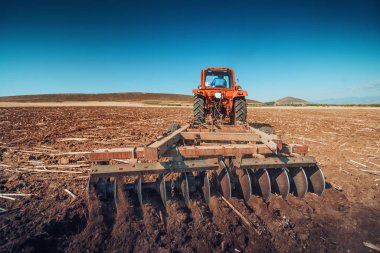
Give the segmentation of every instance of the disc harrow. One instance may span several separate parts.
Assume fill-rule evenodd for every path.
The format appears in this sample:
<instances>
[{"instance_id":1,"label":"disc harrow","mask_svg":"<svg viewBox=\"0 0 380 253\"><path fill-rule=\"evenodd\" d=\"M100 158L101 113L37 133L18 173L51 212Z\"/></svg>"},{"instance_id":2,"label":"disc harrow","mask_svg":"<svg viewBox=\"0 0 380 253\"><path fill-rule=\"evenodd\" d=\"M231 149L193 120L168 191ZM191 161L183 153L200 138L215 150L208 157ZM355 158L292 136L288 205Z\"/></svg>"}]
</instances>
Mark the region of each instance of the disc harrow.
<instances>
[{"instance_id":1,"label":"disc harrow","mask_svg":"<svg viewBox=\"0 0 380 253\"><path fill-rule=\"evenodd\" d=\"M102 200L114 202L116 207L118 203L117 187L121 186L124 191L128 191L137 198L139 207L144 208L144 195L146 191L156 192L161 200L162 206L166 210L167 199L176 194L181 197L187 206L201 193L204 201L208 204L212 194L220 193L228 200L234 196L242 198L246 203L256 196L261 196L266 202L272 194L277 194L286 200L289 194L302 198L309 192L322 195L325 188L325 181L324 176L314 157L307 155L308 147L304 145L283 143L277 135L265 133L248 125L212 125L199 127L189 124L182 127L175 125L171 126L169 131L154 142L144 147L133 147L102 150L95 150L90 155L90 159L93 163L88 184L88 195L95 194Z\"/></svg>"}]
</instances>

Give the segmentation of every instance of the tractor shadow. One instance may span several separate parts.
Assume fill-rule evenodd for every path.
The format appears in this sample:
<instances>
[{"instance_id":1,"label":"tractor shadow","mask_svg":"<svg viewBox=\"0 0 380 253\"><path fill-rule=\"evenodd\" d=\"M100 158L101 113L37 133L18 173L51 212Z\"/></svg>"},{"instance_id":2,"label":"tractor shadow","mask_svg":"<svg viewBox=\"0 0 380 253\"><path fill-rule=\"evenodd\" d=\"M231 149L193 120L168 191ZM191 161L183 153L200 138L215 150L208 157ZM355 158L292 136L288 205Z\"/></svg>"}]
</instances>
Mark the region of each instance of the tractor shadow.
<instances>
[{"instance_id":1,"label":"tractor shadow","mask_svg":"<svg viewBox=\"0 0 380 253\"><path fill-rule=\"evenodd\" d=\"M264 132L264 133L269 134L275 134L275 131L273 127L272 126L272 125L266 123L256 122L251 122L253 123L249 123L249 126L257 129Z\"/></svg>"}]
</instances>

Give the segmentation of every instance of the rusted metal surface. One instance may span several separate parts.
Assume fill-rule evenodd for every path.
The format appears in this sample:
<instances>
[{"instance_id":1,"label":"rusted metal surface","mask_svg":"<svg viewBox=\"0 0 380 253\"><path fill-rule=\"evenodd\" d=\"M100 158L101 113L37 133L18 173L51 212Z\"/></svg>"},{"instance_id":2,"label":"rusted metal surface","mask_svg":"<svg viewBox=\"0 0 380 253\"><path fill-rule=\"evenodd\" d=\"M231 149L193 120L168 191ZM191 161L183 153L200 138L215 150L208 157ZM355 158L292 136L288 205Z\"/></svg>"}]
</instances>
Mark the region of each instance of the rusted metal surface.
<instances>
[{"instance_id":1,"label":"rusted metal surface","mask_svg":"<svg viewBox=\"0 0 380 253\"><path fill-rule=\"evenodd\" d=\"M224 125L218 126L212 125L214 126L209 126L209 128L190 128L186 131L191 132L210 132L229 133L248 133L252 132L247 126L243 125Z\"/></svg>"},{"instance_id":2,"label":"rusted metal surface","mask_svg":"<svg viewBox=\"0 0 380 253\"><path fill-rule=\"evenodd\" d=\"M191 128L187 129L187 132L211 132L210 129L204 128Z\"/></svg>"},{"instance_id":3,"label":"rusted metal surface","mask_svg":"<svg viewBox=\"0 0 380 253\"><path fill-rule=\"evenodd\" d=\"M285 145L284 152L291 154L297 154L304 155L308 153L308 147L307 145L299 144L287 144L289 145Z\"/></svg>"},{"instance_id":4,"label":"rusted metal surface","mask_svg":"<svg viewBox=\"0 0 380 253\"><path fill-rule=\"evenodd\" d=\"M264 132L259 130L252 127L250 127L250 128L252 132L257 134L260 138L260 141L269 147L274 153L278 153L282 148L282 142L278 137L277 135L269 134L264 133Z\"/></svg>"},{"instance_id":5,"label":"rusted metal surface","mask_svg":"<svg viewBox=\"0 0 380 253\"><path fill-rule=\"evenodd\" d=\"M139 147L137 148L122 148L106 149L102 149L96 150L89 154L89 160L94 161L108 161L112 159L126 159L139 158L143 158L145 152L143 147Z\"/></svg>"},{"instance_id":6,"label":"rusted metal surface","mask_svg":"<svg viewBox=\"0 0 380 253\"><path fill-rule=\"evenodd\" d=\"M246 126L248 125L216 125L215 124L214 129L217 129L217 131L233 132L237 131L242 132L247 131L250 129Z\"/></svg>"},{"instance_id":7,"label":"rusted metal surface","mask_svg":"<svg viewBox=\"0 0 380 253\"><path fill-rule=\"evenodd\" d=\"M145 149L145 158L148 160L158 160L160 156L161 156L166 152L167 152L170 147L171 146L179 141L181 137L181 132L185 131L189 126L190 125L186 125L175 131L169 135L153 143L147 147Z\"/></svg>"},{"instance_id":8,"label":"rusted metal surface","mask_svg":"<svg viewBox=\"0 0 380 253\"><path fill-rule=\"evenodd\" d=\"M182 132L181 135L185 140L193 140L197 139L205 141L235 141L256 142L260 141L260 137L258 135L251 133L229 133L222 132L224 133L214 132L198 132L200 133L192 132Z\"/></svg>"},{"instance_id":9,"label":"rusted metal surface","mask_svg":"<svg viewBox=\"0 0 380 253\"><path fill-rule=\"evenodd\" d=\"M276 157L254 158L246 158L242 159L241 164L241 168L264 168L268 169L288 167L307 167L314 166L316 165L316 161L314 157L310 156L296 157L284 157L278 156L280 157Z\"/></svg>"},{"instance_id":10,"label":"rusted metal surface","mask_svg":"<svg viewBox=\"0 0 380 253\"><path fill-rule=\"evenodd\" d=\"M220 145L216 144L211 146L183 146L178 148L179 153L186 158L194 157L209 156L239 156L251 154L271 154L272 152L266 145L262 144L224 144Z\"/></svg>"},{"instance_id":11,"label":"rusted metal surface","mask_svg":"<svg viewBox=\"0 0 380 253\"><path fill-rule=\"evenodd\" d=\"M207 132L186 132L187 126L185 126L146 147L128 148L104 149L96 150L89 155L90 161L109 161L113 159L144 159L153 161L157 161L160 157L167 156L173 156L176 152L174 149L168 152L171 146L177 145L181 138L188 140L193 140L198 139L204 141L218 141L219 143L203 143L197 146L177 146L180 154L185 158L191 157L214 156L237 156L253 154L269 154L273 153L273 149L277 151L278 144L273 141L276 137L260 132L261 136L254 133L229 133ZM305 155L309 149L306 145L295 144L285 145L284 143L282 153ZM247 144L232 144L227 142L247 142ZM250 144L250 142L260 142L265 144ZM225 141L227 143L220 143L221 141Z\"/></svg>"},{"instance_id":12,"label":"rusted metal surface","mask_svg":"<svg viewBox=\"0 0 380 253\"><path fill-rule=\"evenodd\" d=\"M214 158L208 158L210 159L194 160L176 162L174 161L165 162L145 163L131 164L109 165L100 165L94 166L90 176L101 177L126 176L140 175L145 174L158 174L174 172L193 172L206 170L210 170L219 168L219 164L218 159Z\"/></svg>"}]
</instances>

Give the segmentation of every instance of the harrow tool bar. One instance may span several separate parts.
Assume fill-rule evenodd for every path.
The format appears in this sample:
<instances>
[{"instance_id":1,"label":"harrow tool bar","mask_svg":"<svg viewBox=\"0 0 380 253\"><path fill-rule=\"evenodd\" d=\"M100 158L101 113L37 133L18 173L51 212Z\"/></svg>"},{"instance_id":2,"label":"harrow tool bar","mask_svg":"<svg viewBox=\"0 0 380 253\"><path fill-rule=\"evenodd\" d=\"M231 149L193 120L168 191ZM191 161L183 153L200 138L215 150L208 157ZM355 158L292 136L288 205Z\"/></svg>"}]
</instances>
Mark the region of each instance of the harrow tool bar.
<instances>
[{"instance_id":1,"label":"harrow tool bar","mask_svg":"<svg viewBox=\"0 0 380 253\"><path fill-rule=\"evenodd\" d=\"M226 199L230 199L235 193L248 203L255 194L260 196L267 201L271 193L280 194L285 200L290 193L302 198L310 191L320 195L324 192L325 182L323 174L314 158L306 155L308 150L307 145L285 144L275 135L270 135L246 125L224 126L218 126L214 125L203 128L197 128L187 125L170 131L155 142L145 147L140 147L96 150L89 155L94 164L90 176L88 187L89 194L95 193L102 199L113 199L116 205L119 198L117 195L119 187L136 195L140 206L143 207L143 191L148 190L158 192L165 209L168 193L179 193L187 206L195 192L202 192L204 200L208 203L211 195L211 186L223 194ZM135 182L126 184L124 177L136 176ZM117 164L121 159L127 159L123 163ZM147 175L158 175L152 179Z\"/></svg>"}]
</instances>

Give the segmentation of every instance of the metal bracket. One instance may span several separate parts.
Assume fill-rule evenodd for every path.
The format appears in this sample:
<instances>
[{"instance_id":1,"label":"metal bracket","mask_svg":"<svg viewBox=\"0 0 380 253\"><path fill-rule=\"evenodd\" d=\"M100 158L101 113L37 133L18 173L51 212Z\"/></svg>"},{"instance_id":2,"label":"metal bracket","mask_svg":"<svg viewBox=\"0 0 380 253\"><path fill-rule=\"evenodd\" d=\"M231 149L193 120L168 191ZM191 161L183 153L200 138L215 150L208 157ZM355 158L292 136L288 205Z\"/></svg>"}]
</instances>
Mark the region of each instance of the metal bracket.
<instances>
[{"instance_id":1,"label":"metal bracket","mask_svg":"<svg viewBox=\"0 0 380 253\"><path fill-rule=\"evenodd\" d=\"M236 156L235 158L231 158L231 165L233 166L229 166L232 168L239 169L241 168L242 160L242 156Z\"/></svg>"}]
</instances>

